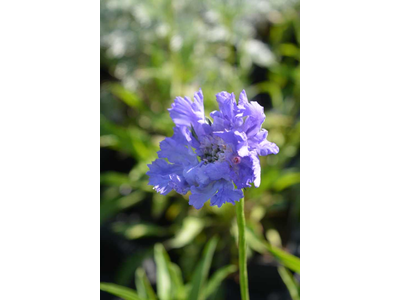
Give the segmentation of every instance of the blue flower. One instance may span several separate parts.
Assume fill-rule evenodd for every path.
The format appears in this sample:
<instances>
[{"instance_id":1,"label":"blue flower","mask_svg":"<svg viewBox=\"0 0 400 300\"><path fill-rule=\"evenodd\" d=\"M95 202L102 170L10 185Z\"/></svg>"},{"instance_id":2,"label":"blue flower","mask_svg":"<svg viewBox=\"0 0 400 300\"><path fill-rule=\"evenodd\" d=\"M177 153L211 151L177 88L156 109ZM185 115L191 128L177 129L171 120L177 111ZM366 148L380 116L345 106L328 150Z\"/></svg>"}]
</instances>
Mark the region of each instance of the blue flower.
<instances>
[{"instance_id":1,"label":"blue flower","mask_svg":"<svg viewBox=\"0 0 400 300\"><path fill-rule=\"evenodd\" d=\"M279 153L279 149L276 145L266 139L268 132L260 127L265 119L264 108L254 101L249 102L244 89L240 94L238 104L233 93L221 92L216 95L220 110L210 113L213 122L206 118L204 114L203 95L201 89L194 95L194 102L188 98L177 97L169 110L170 115L176 126L172 137L168 137L160 143L159 158L149 165L149 184L154 186L155 190L163 195L167 194L172 190L183 195L190 191L189 203L199 210L209 198L211 204L220 207L227 202L234 204L243 197L242 188L250 187L253 182L255 187L259 187L261 170L259 156Z\"/></svg>"}]
</instances>

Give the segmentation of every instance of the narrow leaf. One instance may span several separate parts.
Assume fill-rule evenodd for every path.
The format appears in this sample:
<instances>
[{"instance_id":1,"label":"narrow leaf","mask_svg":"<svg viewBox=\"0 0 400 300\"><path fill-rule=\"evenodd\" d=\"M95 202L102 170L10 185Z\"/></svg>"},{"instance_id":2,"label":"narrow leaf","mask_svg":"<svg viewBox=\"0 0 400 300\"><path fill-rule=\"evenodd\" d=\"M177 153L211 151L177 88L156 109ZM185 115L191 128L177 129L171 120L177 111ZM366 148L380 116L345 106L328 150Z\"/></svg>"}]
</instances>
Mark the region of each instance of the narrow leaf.
<instances>
[{"instance_id":1,"label":"narrow leaf","mask_svg":"<svg viewBox=\"0 0 400 300\"><path fill-rule=\"evenodd\" d=\"M181 270L180 270L179 266L171 262L170 264L169 262L168 268L170 273L172 284L172 293L174 296L174 300L182 300L187 298L186 295L187 295L185 287L183 281Z\"/></svg>"},{"instance_id":2,"label":"narrow leaf","mask_svg":"<svg viewBox=\"0 0 400 300\"><path fill-rule=\"evenodd\" d=\"M146 223L132 224L133 225L122 223L116 223L113 227L114 231L119 233L123 233L127 239L138 239L143 237L154 236L162 236L167 234L168 233L168 229L164 227L154 225L150 223Z\"/></svg>"},{"instance_id":3,"label":"narrow leaf","mask_svg":"<svg viewBox=\"0 0 400 300\"><path fill-rule=\"evenodd\" d=\"M297 257L279 248L273 246L265 242L266 247L271 254L280 262L285 266L291 270L299 274L300 274L300 259Z\"/></svg>"},{"instance_id":4,"label":"narrow leaf","mask_svg":"<svg viewBox=\"0 0 400 300\"><path fill-rule=\"evenodd\" d=\"M129 177L128 175L123 173L113 172L109 171L111 172L104 172L100 174L100 184L115 186L119 187L124 184L129 184L130 182Z\"/></svg>"},{"instance_id":5,"label":"narrow leaf","mask_svg":"<svg viewBox=\"0 0 400 300\"><path fill-rule=\"evenodd\" d=\"M215 251L216 247L218 241L216 237L213 237L207 244L203 253L203 257L199 263L196 267L194 275L191 282L192 287L189 296L188 300L197 300L202 299L201 294L202 290L204 296L204 288L211 264L212 258Z\"/></svg>"},{"instance_id":6,"label":"narrow leaf","mask_svg":"<svg viewBox=\"0 0 400 300\"><path fill-rule=\"evenodd\" d=\"M168 300L172 299L171 296L171 291L172 287L170 274L168 269L168 265L170 261L169 257L164 247L160 244L156 244L154 250L155 259L157 270L157 293L158 297L162 300Z\"/></svg>"},{"instance_id":7,"label":"narrow leaf","mask_svg":"<svg viewBox=\"0 0 400 300\"><path fill-rule=\"evenodd\" d=\"M292 299L293 300L300 300L300 290L298 282L297 282L293 276L285 267L279 266L278 271L289 292Z\"/></svg>"},{"instance_id":8,"label":"narrow leaf","mask_svg":"<svg viewBox=\"0 0 400 300\"><path fill-rule=\"evenodd\" d=\"M198 136L194 129L193 125L191 124L190 130L192 134L193 138L194 137L198 142L199 140Z\"/></svg>"},{"instance_id":9,"label":"narrow leaf","mask_svg":"<svg viewBox=\"0 0 400 300\"><path fill-rule=\"evenodd\" d=\"M129 288L121 286L111 283L106 283L102 282L104 283L100 283L100 288L101 290L109 293L121 298L125 300L143 300L143 299L139 297L135 291Z\"/></svg>"},{"instance_id":10,"label":"narrow leaf","mask_svg":"<svg viewBox=\"0 0 400 300\"><path fill-rule=\"evenodd\" d=\"M131 280L131 279L135 273L136 269L140 266L145 259L153 254L153 249L145 249L143 250L139 250L135 252L135 254L130 257L123 262L117 272L116 279L116 283L122 285L128 285Z\"/></svg>"},{"instance_id":11,"label":"narrow leaf","mask_svg":"<svg viewBox=\"0 0 400 300\"><path fill-rule=\"evenodd\" d=\"M222 268L215 272L208 282L205 291L205 298L207 298L215 292L220 286L224 279L230 275L231 274L237 271L237 267L234 265L229 265Z\"/></svg>"},{"instance_id":12,"label":"narrow leaf","mask_svg":"<svg viewBox=\"0 0 400 300\"><path fill-rule=\"evenodd\" d=\"M179 248L184 246L191 242L196 236L200 233L204 226L204 222L201 219L192 217L188 217L184 219L182 227L176 234L175 237L170 240L169 239L166 243L166 247L175 248Z\"/></svg>"},{"instance_id":13,"label":"narrow leaf","mask_svg":"<svg viewBox=\"0 0 400 300\"><path fill-rule=\"evenodd\" d=\"M145 272L142 268L138 268L136 271L136 276L135 281L138 293L139 296L145 299L152 300L156 300L156 296L147 277Z\"/></svg>"},{"instance_id":14,"label":"narrow leaf","mask_svg":"<svg viewBox=\"0 0 400 300\"><path fill-rule=\"evenodd\" d=\"M246 235L249 246L254 250L260 253L264 253L268 252L274 256L276 260L291 270L299 274L300 274L300 259L297 257L277 247L270 245L267 241L260 237L256 235L253 231L246 227Z\"/></svg>"},{"instance_id":15,"label":"narrow leaf","mask_svg":"<svg viewBox=\"0 0 400 300\"><path fill-rule=\"evenodd\" d=\"M294 172L296 173L289 173L282 176L278 179L276 181L273 186L273 189L276 191L281 191L291 186L300 182L300 173L298 172Z\"/></svg>"},{"instance_id":16,"label":"narrow leaf","mask_svg":"<svg viewBox=\"0 0 400 300\"><path fill-rule=\"evenodd\" d=\"M144 108L143 103L140 99L134 92L129 90L125 88L120 84L116 83L112 83L114 84L109 84L110 88L110 91L121 100L131 107L136 108L139 110L143 110Z\"/></svg>"}]
</instances>

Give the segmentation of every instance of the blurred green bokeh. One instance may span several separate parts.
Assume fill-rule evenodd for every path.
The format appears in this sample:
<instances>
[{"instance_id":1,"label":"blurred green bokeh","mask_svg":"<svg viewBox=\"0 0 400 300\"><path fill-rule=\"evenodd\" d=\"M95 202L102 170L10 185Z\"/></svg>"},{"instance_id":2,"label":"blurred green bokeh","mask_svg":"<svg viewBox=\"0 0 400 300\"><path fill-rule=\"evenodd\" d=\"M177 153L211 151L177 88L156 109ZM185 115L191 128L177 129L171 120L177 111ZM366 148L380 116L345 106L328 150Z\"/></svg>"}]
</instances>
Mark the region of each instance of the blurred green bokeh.
<instances>
[{"instance_id":1,"label":"blurred green bokeh","mask_svg":"<svg viewBox=\"0 0 400 300\"><path fill-rule=\"evenodd\" d=\"M261 158L262 176L260 187L247 189L245 193L245 206L248 229L256 236L298 255L300 156L300 94L299 1L231 1L113 0L101 0L101 139L101 232L110 232L134 247L125 251L114 271L102 271L102 277L108 281L135 288L135 270L152 257L154 245L158 242L162 243L174 261L181 269L184 278L189 280L206 243L214 236L220 236L212 265L212 271L237 262L235 208L227 203L222 208L210 207L208 203L199 211L188 205L188 195L182 196L172 192L167 196L157 195L148 184L147 165L156 158L160 140L173 134L173 124L167 110L176 96L191 96L201 87L204 93L206 114L218 108L214 95L223 90L239 95L242 89L246 90L249 99L257 101L265 108L266 120L263 126L269 131L268 139L279 146L280 154ZM278 266L270 252L261 250L257 243L249 241L249 259ZM280 268L280 273L286 284L291 275ZM212 299L225 299L223 289ZM108 250L101 246L102 258ZM150 284L156 283L149 274Z\"/></svg>"}]
</instances>

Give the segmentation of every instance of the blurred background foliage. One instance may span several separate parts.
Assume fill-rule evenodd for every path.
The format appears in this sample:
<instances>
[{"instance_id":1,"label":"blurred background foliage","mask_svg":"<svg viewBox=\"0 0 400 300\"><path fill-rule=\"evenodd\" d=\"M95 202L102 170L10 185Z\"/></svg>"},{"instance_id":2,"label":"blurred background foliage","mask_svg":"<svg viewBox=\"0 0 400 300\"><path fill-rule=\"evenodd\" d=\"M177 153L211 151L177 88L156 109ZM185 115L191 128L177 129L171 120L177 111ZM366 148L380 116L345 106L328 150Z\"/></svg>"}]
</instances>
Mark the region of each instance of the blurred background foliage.
<instances>
[{"instance_id":1,"label":"blurred background foliage","mask_svg":"<svg viewBox=\"0 0 400 300\"><path fill-rule=\"evenodd\" d=\"M154 249L165 248L170 262L180 270L183 282L191 282L206 244L214 237L219 237L208 273L211 278L222 268L228 268L227 276L206 299L239 299L236 238L237 232L234 206L227 204L220 208L210 207L208 203L199 211L188 205L188 195L184 196L172 192L167 196L157 195L148 184L147 165L156 158L160 140L173 134L173 124L167 110L176 96L191 96L201 87L204 93L206 114L218 108L214 95L223 90L238 94L245 88L249 99L257 101L265 108L266 120L263 126L270 132L268 138L280 147L280 154L261 158L262 178L260 187L247 189L245 193L245 206L249 237L249 283L251 299L296 299L299 276L295 269L278 256L282 249L299 257L300 107L299 1L221 0L192 1L176 0L101 0L101 114L100 118L101 174L101 281L113 283L143 291L147 283L158 293L157 283L158 269ZM109 293L101 292L102 299L115 299ZM141 288L141 279L145 274L146 279Z\"/></svg>"}]
</instances>

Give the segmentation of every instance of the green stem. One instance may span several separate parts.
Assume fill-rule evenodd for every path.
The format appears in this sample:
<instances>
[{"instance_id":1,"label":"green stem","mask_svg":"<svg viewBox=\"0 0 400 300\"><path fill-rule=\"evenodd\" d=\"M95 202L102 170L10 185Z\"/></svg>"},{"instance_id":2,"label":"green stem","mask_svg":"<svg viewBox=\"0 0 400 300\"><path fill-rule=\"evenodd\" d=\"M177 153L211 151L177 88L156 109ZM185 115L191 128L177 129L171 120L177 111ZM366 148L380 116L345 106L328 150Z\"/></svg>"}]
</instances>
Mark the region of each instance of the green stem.
<instances>
[{"instance_id":1,"label":"green stem","mask_svg":"<svg viewBox=\"0 0 400 300\"><path fill-rule=\"evenodd\" d=\"M244 202L244 197L235 205L236 207L237 221L238 227L239 241L238 245L239 251L239 262L240 280L241 300L249 300L248 283L247 267L246 256L246 248L245 229L245 225Z\"/></svg>"}]
</instances>

